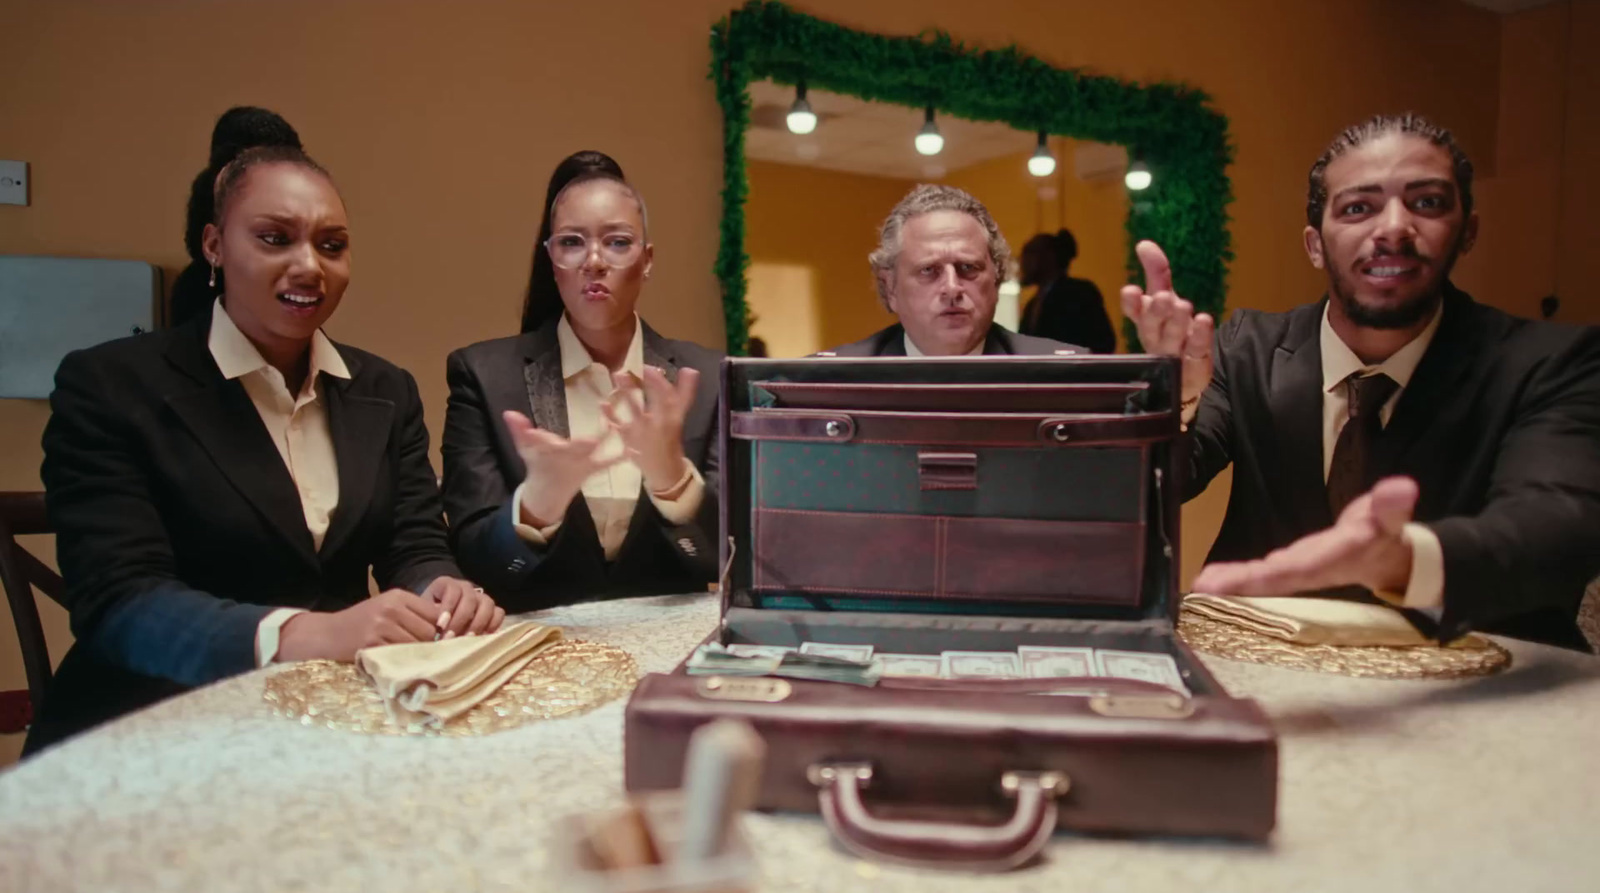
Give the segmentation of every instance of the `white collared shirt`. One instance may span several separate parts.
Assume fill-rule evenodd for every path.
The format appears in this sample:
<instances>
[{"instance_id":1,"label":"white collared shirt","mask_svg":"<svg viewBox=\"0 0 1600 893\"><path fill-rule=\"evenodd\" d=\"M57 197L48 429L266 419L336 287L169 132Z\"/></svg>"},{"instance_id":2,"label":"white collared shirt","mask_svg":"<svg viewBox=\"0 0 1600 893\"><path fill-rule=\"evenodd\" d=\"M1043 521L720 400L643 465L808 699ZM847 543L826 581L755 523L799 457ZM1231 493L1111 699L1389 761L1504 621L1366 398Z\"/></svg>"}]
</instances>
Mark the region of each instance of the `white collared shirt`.
<instances>
[{"instance_id":1,"label":"white collared shirt","mask_svg":"<svg viewBox=\"0 0 1600 893\"><path fill-rule=\"evenodd\" d=\"M602 407L615 388L611 372L605 364L593 359L564 314L556 326L564 382L569 434L572 439L601 439L600 458L623 456L621 437L609 428ZM614 560L622 549L643 482L641 471L633 461L624 458L586 478L581 489L601 543L606 560ZM684 477L661 494L649 493L651 501L670 524L684 524L694 517L704 497L704 481L698 470L686 459ZM635 315L635 329L621 371L639 380L644 372L642 325ZM526 541L542 546L559 530L561 521L539 528L515 522L516 532ZM514 519L520 519L523 489L530 484L526 481L513 493Z\"/></svg>"},{"instance_id":2,"label":"white collared shirt","mask_svg":"<svg viewBox=\"0 0 1600 893\"><path fill-rule=\"evenodd\" d=\"M310 348L309 371L298 395L291 395L281 372L265 360L251 341L242 333L218 297L214 305L207 346L225 380L239 379L274 443L298 491L306 524L316 549L320 549L339 496L337 464L320 379L321 373L348 380L351 373L334 345L320 330L313 334ZM280 608L268 614L259 624L256 639L257 666L264 666L276 659L280 627L302 609Z\"/></svg>"},{"instance_id":3,"label":"white collared shirt","mask_svg":"<svg viewBox=\"0 0 1600 893\"><path fill-rule=\"evenodd\" d=\"M1381 363L1370 366L1362 362L1333 329L1325 306L1320 329L1320 345L1323 393L1322 408L1322 442L1324 481L1329 476L1335 444L1349 416L1349 397L1346 382L1350 375L1360 372L1362 376L1383 373L1399 385L1380 410L1380 424L1387 425L1399 400L1436 334L1443 312L1442 301L1427 326L1414 339ZM1402 602L1404 607L1436 612L1443 604L1444 572L1442 548L1437 536L1423 524L1409 522L1402 533L1412 549L1412 572Z\"/></svg>"}]
</instances>

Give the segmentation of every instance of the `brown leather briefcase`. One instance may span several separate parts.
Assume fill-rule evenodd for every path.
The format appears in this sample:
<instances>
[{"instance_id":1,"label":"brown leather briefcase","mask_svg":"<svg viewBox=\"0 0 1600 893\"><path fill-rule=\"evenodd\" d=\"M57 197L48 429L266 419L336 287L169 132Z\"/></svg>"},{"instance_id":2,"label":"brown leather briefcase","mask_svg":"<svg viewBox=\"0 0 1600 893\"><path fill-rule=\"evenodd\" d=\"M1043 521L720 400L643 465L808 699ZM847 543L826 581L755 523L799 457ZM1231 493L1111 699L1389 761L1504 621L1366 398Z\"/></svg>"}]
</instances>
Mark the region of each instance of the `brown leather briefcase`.
<instances>
[{"instance_id":1,"label":"brown leather briefcase","mask_svg":"<svg viewBox=\"0 0 1600 893\"><path fill-rule=\"evenodd\" d=\"M850 850L896 861L974 869L1004 869L1030 860L1057 828L1085 832L1266 838L1276 821L1277 747L1271 725L1255 702L1230 697L1173 632L1178 600L1178 363L1151 357L989 357L978 359L887 359L727 360L722 367L722 618L708 641L797 647L803 643L870 644L880 653L940 655L944 651L1013 651L1023 645L1073 646L1170 654L1189 694L1147 682L1099 677L989 679L883 679L873 687L772 677L648 675L635 690L626 712L626 784L631 792L677 787L690 732L717 717L744 718L764 736L768 750L758 805L764 809L818 811Z\"/></svg>"}]
</instances>

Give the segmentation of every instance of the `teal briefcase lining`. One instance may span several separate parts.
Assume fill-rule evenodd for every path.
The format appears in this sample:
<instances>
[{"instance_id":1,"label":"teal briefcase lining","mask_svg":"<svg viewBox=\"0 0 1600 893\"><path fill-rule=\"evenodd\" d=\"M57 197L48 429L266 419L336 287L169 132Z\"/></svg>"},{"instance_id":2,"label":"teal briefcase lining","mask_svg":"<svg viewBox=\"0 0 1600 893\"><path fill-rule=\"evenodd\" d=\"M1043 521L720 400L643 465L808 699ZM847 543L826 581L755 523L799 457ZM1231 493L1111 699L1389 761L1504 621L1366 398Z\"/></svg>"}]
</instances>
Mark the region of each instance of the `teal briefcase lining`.
<instances>
[{"instance_id":1,"label":"teal briefcase lining","mask_svg":"<svg viewBox=\"0 0 1600 893\"><path fill-rule=\"evenodd\" d=\"M1141 496L1146 460L1139 447L1089 447L1066 450L990 447L974 450L978 462L976 490L921 490L918 445L760 441L753 444L756 458L752 491L760 508L1052 520L1140 522L1143 514Z\"/></svg>"}]
</instances>

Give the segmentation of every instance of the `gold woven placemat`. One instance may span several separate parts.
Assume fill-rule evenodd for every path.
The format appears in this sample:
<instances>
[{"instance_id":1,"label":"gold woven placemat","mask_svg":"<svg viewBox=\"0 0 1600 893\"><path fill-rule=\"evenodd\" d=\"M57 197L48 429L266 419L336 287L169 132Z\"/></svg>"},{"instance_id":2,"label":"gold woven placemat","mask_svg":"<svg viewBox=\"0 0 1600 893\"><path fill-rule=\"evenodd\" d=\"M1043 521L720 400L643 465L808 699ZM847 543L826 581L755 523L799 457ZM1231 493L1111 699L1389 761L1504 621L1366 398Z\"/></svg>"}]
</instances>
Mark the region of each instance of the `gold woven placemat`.
<instances>
[{"instance_id":1,"label":"gold woven placemat","mask_svg":"<svg viewBox=\"0 0 1600 893\"><path fill-rule=\"evenodd\" d=\"M1316 645L1297 644L1212 619L1184 609L1180 614L1179 635L1196 651L1229 659L1296 669L1360 677L1404 679L1451 679L1490 675L1511 666L1511 654L1499 644L1474 634L1446 645L1397 647Z\"/></svg>"},{"instance_id":2,"label":"gold woven placemat","mask_svg":"<svg viewBox=\"0 0 1600 893\"><path fill-rule=\"evenodd\" d=\"M537 721L583 713L631 692L640 675L632 655L614 646L577 640L562 640L548 646L506 685L472 709L439 728L408 729L388 720L382 700L370 681L354 664L317 660L298 663L266 679L263 697L274 713L307 725L372 734L462 737L484 735Z\"/></svg>"}]
</instances>

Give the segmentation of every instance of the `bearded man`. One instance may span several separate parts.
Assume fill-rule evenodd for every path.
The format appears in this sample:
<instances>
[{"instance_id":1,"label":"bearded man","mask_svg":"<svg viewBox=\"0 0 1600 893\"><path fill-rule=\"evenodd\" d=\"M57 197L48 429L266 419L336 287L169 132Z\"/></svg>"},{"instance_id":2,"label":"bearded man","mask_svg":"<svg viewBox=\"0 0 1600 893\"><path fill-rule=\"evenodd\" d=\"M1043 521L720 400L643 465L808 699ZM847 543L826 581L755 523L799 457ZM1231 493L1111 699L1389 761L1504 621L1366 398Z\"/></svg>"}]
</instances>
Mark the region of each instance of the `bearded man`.
<instances>
[{"instance_id":1,"label":"bearded man","mask_svg":"<svg viewBox=\"0 0 1600 893\"><path fill-rule=\"evenodd\" d=\"M1235 471L1225 521L1194 591L1249 596L1317 592L1378 598L1402 609L1419 629L1444 641L1474 629L1589 650L1574 621L1586 585L1600 570L1600 329L1521 319L1475 301L1450 283L1451 268L1475 242L1479 220L1472 203L1472 165L1446 129L1410 114L1377 117L1342 132L1310 169L1304 246L1311 264L1328 275L1324 299L1280 314L1238 309L1220 329L1175 293L1165 255L1151 242L1138 245L1147 287L1126 286L1120 298L1147 351L1183 357L1186 498L1193 498L1230 462Z\"/></svg>"}]
</instances>

